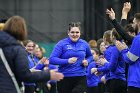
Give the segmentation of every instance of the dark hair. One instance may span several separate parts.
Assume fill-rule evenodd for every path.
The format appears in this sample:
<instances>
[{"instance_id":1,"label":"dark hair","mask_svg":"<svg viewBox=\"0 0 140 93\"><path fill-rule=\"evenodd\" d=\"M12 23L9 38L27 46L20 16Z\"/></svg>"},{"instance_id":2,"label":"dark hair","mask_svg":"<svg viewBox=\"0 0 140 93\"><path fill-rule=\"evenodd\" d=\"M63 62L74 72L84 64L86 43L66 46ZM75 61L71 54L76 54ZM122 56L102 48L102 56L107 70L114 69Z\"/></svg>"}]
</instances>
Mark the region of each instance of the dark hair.
<instances>
[{"instance_id":1,"label":"dark hair","mask_svg":"<svg viewBox=\"0 0 140 93\"><path fill-rule=\"evenodd\" d=\"M101 38L97 40L97 48L100 49L100 44L105 41L103 41L103 38L102 38Z\"/></svg>"},{"instance_id":2,"label":"dark hair","mask_svg":"<svg viewBox=\"0 0 140 93\"><path fill-rule=\"evenodd\" d=\"M121 41L122 39L122 38L118 33L116 30L116 29L113 28L112 30L112 34L115 38L117 40Z\"/></svg>"},{"instance_id":3,"label":"dark hair","mask_svg":"<svg viewBox=\"0 0 140 93\"><path fill-rule=\"evenodd\" d=\"M13 16L7 20L3 29L3 30L13 36L15 39L23 41L21 40L25 40L25 39L27 35L26 25L25 22L24 18L23 18L19 16Z\"/></svg>"},{"instance_id":4,"label":"dark hair","mask_svg":"<svg viewBox=\"0 0 140 93\"><path fill-rule=\"evenodd\" d=\"M134 16L134 19L135 17L137 21L140 21L140 13L136 13Z\"/></svg>"},{"instance_id":5,"label":"dark hair","mask_svg":"<svg viewBox=\"0 0 140 93\"><path fill-rule=\"evenodd\" d=\"M68 30L70 31L72 27L79 27L79 29L81 29L80 25L82 24L79 22L71 22L69 25L69 29Z\"/></svg>"},{"instance_id":6,"label":"dark hair","mask_svg":"<svg viewBox=\"0 0 140 93\"><path fill-rule=\"evenodd\" d=\"M126 32L135 33L136 35L137 31L133 28L132 24L128 24L125 26L125 30Z\"/></svg>"},{"instance_id":7,"label":"dark hair","mask_svg":"<svg viewBox=\"0 0 140 93\"><path fill-rule=\"evenodd\" d=\"M92 51L93 49L96 53L97 54L99 55L100 53L98 49L96 48L91 48Z\"/></svg>"}]
</instances>

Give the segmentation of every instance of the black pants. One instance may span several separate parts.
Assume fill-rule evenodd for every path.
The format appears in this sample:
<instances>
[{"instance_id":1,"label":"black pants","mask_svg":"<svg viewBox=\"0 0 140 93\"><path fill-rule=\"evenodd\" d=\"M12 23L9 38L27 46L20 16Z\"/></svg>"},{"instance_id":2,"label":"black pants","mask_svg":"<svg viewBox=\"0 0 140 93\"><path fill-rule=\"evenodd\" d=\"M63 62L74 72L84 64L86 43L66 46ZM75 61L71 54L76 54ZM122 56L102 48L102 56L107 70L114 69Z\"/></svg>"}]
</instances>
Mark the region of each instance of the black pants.
<instances>
[{"instance_id":1,"label":"black pants","mask_svg":"<svg viewBox=\"0 0 140 93\"><path fill-rule=\"evenodd\" d=\"M98 82L98 93L102 93L106 92L106 87L104 83L100 82L99 84Z\"/></svg>"},{"instance_id":2,"label":"black pants","mask_svg":"<svg viewBox=\"0 0 140 93\"><path fill-rule=\"evenodd\" d=\"M106 82L108 91L110 92L108 93L127 93L127 86L125 81L117 79L113 79L109 80Z\"/></svg>"},{"instance_id":3,"label":"black pants","mask_svg":"<svg viewBox=\"0 0 140 93\"><path fill-rule=\"evenodd\" d=\"M82 93L86 92L86 76L78 76L76 77L64 77L64 79L58 82L57 85L58 93Z\"/></svg>"},{"instance_id":4,"label":"black pants","mask_svg":"<svg viewBox=\"0 0 140 93\"><path fill-rule=\"evenodd\" d=\"M128 87L128 93L140 93L140 88L132 87Z\"/></svg>"},{"instance_id":5,"label":"black pants","mask_svg":"<svg viewBox=\"0 0 140 93\"><path fill-rule=\"evenodd\" d=\"M87 93L99 93L98 90L98 86L94 86L96 87L87 87Z\"/></svg>"}]
</instances>

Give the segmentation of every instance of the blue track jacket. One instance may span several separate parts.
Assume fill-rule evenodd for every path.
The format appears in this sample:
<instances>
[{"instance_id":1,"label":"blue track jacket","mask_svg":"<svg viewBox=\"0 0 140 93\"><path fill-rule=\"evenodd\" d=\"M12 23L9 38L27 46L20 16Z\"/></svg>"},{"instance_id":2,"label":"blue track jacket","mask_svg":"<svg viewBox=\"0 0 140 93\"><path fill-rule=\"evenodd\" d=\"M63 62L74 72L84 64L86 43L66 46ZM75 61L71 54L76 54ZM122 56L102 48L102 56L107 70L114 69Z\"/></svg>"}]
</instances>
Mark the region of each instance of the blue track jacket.
<instances>
[{"instance_id":1,"label":"blue track jacket","mask_svg":"<svg viewBox=\"0 0 140 93\"><path fill-rule=\"evenodd\" d=\"M76 42L71 41L70 37L66 38L58 42L55 47L50 56L49 60L51 64L59 65L59 72L62 72L63 73L65 77L81 76L82 76L86 75L86 71L84 65L83 67L82 61L85 59L89 62L93 61L93 56L92 56L90 48L87 42L81 39L80 39ZM70 64L68 63L68 59L72 57L76 57L78 58L76 62L74 64Z\"/></svg>"},{"instance_id":2,"label":"blue track jacket","mask_svg":"<svg viewBox=\"0 0 140 93\"><path fill-rule=\"evenodd\" d=\"M105 63L103 67L102 68L98 68L98 71L101 72L109 71L110 75L110 78L108 79L115 79L124 80L125 81L126 80L125 75L125 63L120 52L119 51L116 46L113 46L111 50L112 50L112 52L110 56L110 60L109 63Z\"/></svg>"},{"instance_id":3,"label":"blue track jacket","mask_svg":"<svg viewBox=\"0 0 140 93\"><path fill-rule=\"evenodd\" d=\"M128 63L129 63L128 78L128 86L132 86L135 87L140 88L140 57L139 59L140 55L140 33L138 33L138 34L134 39L131 46L129 51L128 51L125 49L120 52L123 54L123 59Z\"/></svg>"},{"instance_id":4,"label":"blue track jacket","mask_svg":"<svg viewBox=\"0 0 140 93\"><path fill-rule=\"evenodd\" d=\"M96 68L97 66L95 62L93 61L94 62L90 63L87 69L87 86L90 87L98 86L98 83L101 81L99 80L100 78L93 73L94 74L91 74L91 70L92 68Z\"/></svg>"}]
</instances>

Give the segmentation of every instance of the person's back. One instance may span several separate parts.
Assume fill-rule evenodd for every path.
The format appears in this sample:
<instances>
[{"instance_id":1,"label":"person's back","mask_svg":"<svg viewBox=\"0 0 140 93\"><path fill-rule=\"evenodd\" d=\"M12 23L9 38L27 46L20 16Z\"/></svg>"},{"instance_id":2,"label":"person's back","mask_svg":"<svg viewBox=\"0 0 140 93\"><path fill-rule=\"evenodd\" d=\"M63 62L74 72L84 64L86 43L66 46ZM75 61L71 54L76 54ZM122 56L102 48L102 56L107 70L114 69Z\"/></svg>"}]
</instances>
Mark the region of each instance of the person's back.
<instances>
[{"instance_id":1,"label":"person's back","mask_svg":"<svg viewBox=\"0 0 140 93\"><path fill-rule=\"evenodd\" d=\"M8 61L10 66L11 66L12 71L14 72L17 70L15 69L14 68L13 59L16 55L18 51L17 50L19 46L19 48L21 47L20 44L17 43L15 39L6 33L2 31L1 33L0 31L0 48L2 48L6 58L7 58L7 62ZM0 91L3 93L9 93L7 92L12 93L16 93L15 86L14 88L14 83L12 83L12 80L10 76L6 70L6 69L1 59L0 66L0 74L1 72L0 77ZM8 87L5 87L6 86Z\"/></svg>"},{"instance_id":2,"label":"person's back","mask_svg":"<svg viewBox=\"0 0 140 93\"><path fill-rule=\"evenodd\" d=\"M3 51L9 65L11 69L14 74L17 81L20 86L21 82L46 82L51 79L52 80L59 80L63 78L63 75L60 73L53 71L48 71L32 72L29 70L27 54L25 50L19 42L18 44L18 40L25 40L26 34L26 26L25 22L23 18L19 16L14 16L9 19L8 20L5 24L3 31L0 32L0 49L1 47ZM7 76L1 73L0 76L0 92L3 93L17 93L15 88L13 87L13 83L11 79L7 74ZM0 65L0 72L1 70L4 74L6 71L2 68L4 68L4 66L1 62ZM2 71L3 69L4 71Z\"/></svg>"},{"instance_id":3,"label":"person's back","mask_svg":"<svg viewBox=\"0 0 140 93\"><path fill-rule=\"evenodd\" d=\"M3 63L0 57L0 74L1 72L0 77L0 89L1 93L16 93L15 87L13 83L12 82L11 84L12 80L7 71L6 70L5 66L1 63ZM5 80L3 80L4 77ZM6 86L8 87L5 87ZM7 92L8 91L10 92Z\"/></svg>"},{"instance_id":4,"label":"person's back","mask_svg":"<svg viewBox=\"0 0 140 93\"><path fill-rule=\"evenodd\" d=\"M15 88L14 83L12 83L12 80L5 67L5 66L2 61L3 61L0 56L0 74L1 72L0 77L0 91L3 93L8 93L7 91L11 91L9 93L15 93L16 93L16 89ZM3 80L4 79L6 80ZM8 87L5 87L6 86Z\"/></svg>"}]
</instances>

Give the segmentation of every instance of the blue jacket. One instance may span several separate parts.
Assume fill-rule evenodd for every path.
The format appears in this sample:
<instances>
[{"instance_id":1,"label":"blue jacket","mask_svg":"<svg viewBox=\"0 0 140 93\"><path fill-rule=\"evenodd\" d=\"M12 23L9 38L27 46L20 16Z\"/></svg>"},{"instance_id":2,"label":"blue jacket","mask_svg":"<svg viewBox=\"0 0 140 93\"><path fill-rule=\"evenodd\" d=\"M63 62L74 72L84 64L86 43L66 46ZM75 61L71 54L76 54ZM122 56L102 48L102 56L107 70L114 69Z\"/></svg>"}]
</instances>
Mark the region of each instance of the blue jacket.
<instances>
[{"instance_id":1,"label":"blue jacket","mask_svg":"<svg viewBox=\"0 0 140 93\"><path fill-rule=\"evenodd\" d=\"M36 67L36 65L39 61L39 60L35 55L31 55L34 57L32 58L30 53L28 53L29 66L30 69L34 67L35 65Z\"/></svg>"},{"instance_id":2,"label":"blue jacket","mask_svg":"<svg viewBox=\"0 0 140 93\"><path fill-rule=\"evenodd\" d=\"M28 62L29 66L30 69L34 67L35 65L36 67L36 63L37 64L39 60L35 55L31 55L31 54L27 52L28 56L28 58L29 62L28 60L29 64ZM30 85L35 85L33 86L37 85L34 83L30 83L24 82L24 85L27 85L25 86ZM31 58L31 56L32 56L32 57Z\"/></svg>"},{"instance_id":3,"label":"blue jacket","mask_svg":"<svg viewBox=\"0 0 140 93\"><path fill-rule=\"evenodd\" d=\"M138 34L134 39L131 46L129 51L125 49L121 51L121 52L123 56L123 60L124 58L125 62L129 63L128 76L128 86L131 86L140 88L140 33L138 33Z\"/></svg>"},{"instance_id":4,"label":"blue jacket","mask_svg":"<svg viewBox=\"0 0 140 93\"><path fill-rule=\"evenodd\" d=\"M96 68L97 67L95 62L93 61L94 62L90 63L87 69L87 76L86 74L87 78L87 86L90 87L98 86L99 81L100 81L98 76L94 75L96 74L91 74L91 70L92 68Z\"/></svg>"},{"instance_id":5,"label":"blue jacket","mask_svg":"<svg viewBox=\"0 0 140 93\"><path fill-rule=\"evenodd\" d=\"M90 48L87 42L81 39L80 39L76 42L71 41L70 37L66 38L58 42L55 47L51 54L49 59L51 64L54 64L59 65L59 72L62 72L63 73L65 77L81 76L87 75L86 74L85 68L82 63L82 62L85 58L88 62L91 62L93 59L93 57L91 53ZM78 58L76 63L72 64L70 64L68 63L68 59L72 57L76 57Z\"/></svg>"},{"instance_id":6,"label":"blue jacket","mask_svg":"<svg viewBox=\"0 0 140 93\"><path fill-rule=\"evenodd\" d=\"M39 82L37 81L43 82L47 82L50 78L50 73L48 71L37 72L31 73L29 69L28 62L27 54L25 50L21 45L21 44L18 43L16 39L9 35L8 33L1 31L0 34L0 47L2 48L6 58L15 76L17 80L19 85L20 85L22 81L27 82ZM2 63L1 61L0 64L0 92L3 93L17 93L14 86L12 81L11 78L7 72L3 64Z\"/></svg>"},{"instance_id":7,"label":"blue jacket","mask_svg":"<svg viewBox=\"0 0 140 93\"><path fill-rule=\"evenodd\" d=\"M112 49L113 45L109 45L106 49L104 53L104 58L109 62L110 62L112 51ZM108 70L104 69L105 79L108 80L110 79L110 72ZM102 67L104 67L103 65Z\"/></svg>"},{"instance_id":8,"label":"blue jacket","mask_svg":"<svg viewBox=\"0 0 140 93\"><path fill-rule=\"evenodd\" d=\"M112 52L110 56L110 60L109 63L105 63L105 66L101 67L103 68L98 68L98 71L101 72L109 71L110 75L110 78L108 79L118 79L126 81L124 80L126 80L125 75L125 63L120 52L119 51L116 46L113 46L111 50L112 50Z\"/></svg>"}]
</instances>

